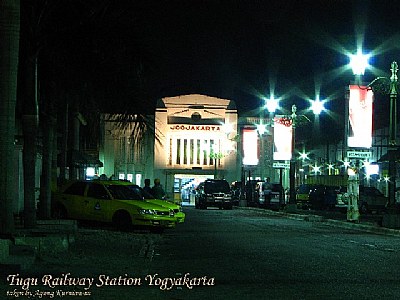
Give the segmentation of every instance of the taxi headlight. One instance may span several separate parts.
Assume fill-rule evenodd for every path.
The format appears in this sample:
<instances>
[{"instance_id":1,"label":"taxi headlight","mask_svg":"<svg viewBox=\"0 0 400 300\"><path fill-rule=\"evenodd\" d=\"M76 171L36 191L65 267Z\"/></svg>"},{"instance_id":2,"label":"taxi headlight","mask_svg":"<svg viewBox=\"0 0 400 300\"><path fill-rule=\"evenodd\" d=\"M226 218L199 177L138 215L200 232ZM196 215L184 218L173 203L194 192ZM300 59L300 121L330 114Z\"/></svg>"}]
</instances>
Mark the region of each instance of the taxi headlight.
<instances>
[{"instance_id":1,"label":"taxi headlight","mask_svg":"<svg viewBox=\"0 0 400 300\"><path fill-rule=\"evenodd\" d=\"M155 214L155 211L151 209L140 209L138 210L140 214L145 215L151 215Z\"/></svg>"}]
</instances>

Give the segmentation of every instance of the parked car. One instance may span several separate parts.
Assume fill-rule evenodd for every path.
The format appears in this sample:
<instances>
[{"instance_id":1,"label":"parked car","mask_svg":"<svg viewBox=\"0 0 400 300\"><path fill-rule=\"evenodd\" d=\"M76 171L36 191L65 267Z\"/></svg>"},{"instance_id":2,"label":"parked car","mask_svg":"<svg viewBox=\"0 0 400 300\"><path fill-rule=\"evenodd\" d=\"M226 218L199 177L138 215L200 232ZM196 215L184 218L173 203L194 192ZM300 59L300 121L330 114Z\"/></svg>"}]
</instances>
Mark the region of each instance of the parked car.
<instances>
[{"instance_id":1,"label":"parked car","mask_svg":"<svg viewBox=\"0 0 400 300\"><path fill-rule=\"evenodd\" d=\"M147 202L165 207L173 211L174 213L174 219L175 217L177 223L183 223L185 220L185 214L182 209L182 206L170 201L162 199L155 199L153 195L150 194L137 185L129 183L127 186L140 196L141 199L143 199Z\"/></svg>"},{"instance_id":2,"label":"parked car","mask_svg":"<svg viewBox=\"0 0 400 300\"><path fill-rule=\"evenodd\" d=\"M381 212L385 211L388 203L388 197L387 197L375 187L370 187L360 186L359 189L360 196L359 199L359 203L360 211L363 213L367 213L373 211Z\"/></svg>"},{"instance_id":3,"label":"parked car","mask_svg":"<svg viewBox=\"0 0 400 300\"><path fill-rule=\"evenodd\" d=\"M309 200L309 196L310 192L315 186L316 185L305 184L301 184L296 190L296 201L297 207L302 208L307 208L311 207L310 201Z\"/></svg>"},{"instance_id":4,"label":"parked car","mask_svg":"<svg viewBox=\"0 0 400 300\"><path fill-rule=\"evenodd\" d=\"M176 221L173 210L162 206L144 201L140 194L129 188L124 182L114 181L76 181L72 182L59 192L53 194L52 199L52 212L54 217L61 218L67 218L79 220L83 220L96 221L110 223L121 229L128 229L132 227L145 227L154 230L161 231L165 228L171 228L175 227Z\"/></svg>"},{"instance_id":5,"label":"parked car","mask_svg":"<svg viewBox=\"0 0 400 300\"><path fill-rule=\"evenodd\" d=\"M358 200L359 211L362 213L368 213L374 211L380 212L385 211L388 201L388 197L387 197L375 187L371 187L359 186L359 202ZM347 209L348 203L348 198L347 187L342 187L340 192L337 197L337 202L336 207L343 209Z\"/></svg>"},{"instance_id":6,"label":"parked car","mask_svg":"<svg viewBox=\"0 0 400 300\"><path fill-rule=\"evenodd\" d=\"M337 186L315 185L311 190L309 194L309 200L310 204L313 209L331 209L335 207L337 202L337 196L340 190L340 186L338 186Z\"/></svg>"},{"instance_id":7,"label":"parked car","mask_svg":"<svg viewBox=\"0 0 400 300\"><path fill-rule=\"evenodd\" d=\"M200 208L205 209L208 207L215 207L228 209L232 209L233 203L231 191L229 184L226 180L208 179L198 185L196 192L195 201L195 208Z\"/></svg>"}]
</instances>

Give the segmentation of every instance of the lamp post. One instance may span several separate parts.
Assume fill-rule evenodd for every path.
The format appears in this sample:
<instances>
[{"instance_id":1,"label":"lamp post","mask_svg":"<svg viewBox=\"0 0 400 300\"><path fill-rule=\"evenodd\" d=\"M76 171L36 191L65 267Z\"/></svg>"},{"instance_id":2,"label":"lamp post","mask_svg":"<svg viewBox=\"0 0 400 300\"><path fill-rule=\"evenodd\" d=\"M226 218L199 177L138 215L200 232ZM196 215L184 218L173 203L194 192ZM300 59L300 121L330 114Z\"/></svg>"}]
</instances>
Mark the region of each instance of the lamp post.
<instances>
[{"instance_id":1,"label":"lamp post","mask_svg":"<svg viewBox=\"0 0 400 300\"><path fill-rule=\"evenodd\" d=\"M398 80L397 71L398 73L398 65L396 61L391 62L391 74L390 78L384 77L377 77L365 87L379 93L389 95L390 100L389 115L389 132L388 151L387 155L389 163L389 171L388 169L389 181L388 188L389 200L388 207L393 206L395 203L396 175L396 156L397 144L396 140L397 134L397 108ZM352 62L353 70L354 75L359 76L363 74L366 66L368 65L365 59L360 59L361 54L359 52L358 55L351 58L356 62ZM365 62L361 67L355 67L357 61Z\"/></svg>"},{"instance_id":2,"label":"lamp post","mask_svg":"<svg viewBox=\"0 0 400 300\"><path fill-rule=\"evenodd\" d=\"M305 115L297 115L297 108L294 103L291 108L291 114L281 117L285 126L291 126L291 144L289 166L289 199L288 203L285 208L287 212L295 212L297 208L296 201L295 181L296 173L295 145L296 139L296 127L310 121Z\"/></svg>"},{"instance_id":3,"label":"lamp post","mask_svg":"<svg viewBox=\"0 0 400 300\"><path fill-rule=\"evenodd\" d=\"M389 196L389 201L388 206L390 207L395 204L396 174L396 156L397 144L396 140L397 134L397 106L398 82L398 78L397 74L398 70L398 65L396 61L391 62L391 74L390 78L384 77L378 77L373 80L367 87L372 89L374 91L385 94L389 94L390 99L389 118L389 141L388 154L389 168L388 172L389 178L388 192Z\"/></svg>"},{"instance_id":4,"label":"lamp post","mask_svg":"<svg viewBox=\"0 0 400 300\"><path fill-rule=\"evenodd\" d=\"M290 192L289 197L288 210L292 211L296 209L296 201L295 180L295 137L297 118L297 109L296 105L292 105L292 112L291 116L292 124L292 133L291 152L291 156L289 168L289 185L290 189L289 190Z\"/></svg>"}]
</instances>

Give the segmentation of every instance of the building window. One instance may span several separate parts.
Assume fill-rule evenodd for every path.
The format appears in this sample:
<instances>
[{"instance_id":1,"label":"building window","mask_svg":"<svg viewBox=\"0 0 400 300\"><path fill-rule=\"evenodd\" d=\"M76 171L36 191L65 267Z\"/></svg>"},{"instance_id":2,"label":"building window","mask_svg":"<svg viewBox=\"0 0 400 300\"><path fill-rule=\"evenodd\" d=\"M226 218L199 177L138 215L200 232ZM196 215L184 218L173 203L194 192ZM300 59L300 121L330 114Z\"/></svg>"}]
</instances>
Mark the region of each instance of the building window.
<instances>
[{"instance_id":1,"label":"building window","mask_svg":"<svg viewBox=\"0 0 400 300\"><path fill-rule=\"evenodd\" d=\"M189 164L192 165L194 164L194 157L195 153L194 148L194 140L192 139L190 139L190 152L189 150L190 155L190 159Z\"/></svg>"},{"instance_id":2,"label":"building window","mask_svg":"<svg viewBox=\"0 0 400 300\"><path fill-rule=\"evenodd\" d=\"M168 164L171 165L172 165L172 153L173 145L173 141L170 137L169 142L169 153Z\"/></svg>"},{"instance_id":3,"label":"building window","mask_svg":"<svg viewBox=\"0 0 400 300\"><path fill-rule=\"evenodd\" d=\"M196 151L197 155L196 156L196 164L199 165L200 165L201 151L201 142L198 138L196 141L197 148Z\"/></svg>"},{"instance_id":4,"label":"building window","mask_svg":"<svg viewBox=\"0 0 400 300\"><path fill-rule=\"evenodd\" d=\"M180 147L181 149L181 139L177 139L176 155L176 164L180 165L178 164L182 163L180 162L181 156L180 149L181 151Z\"/></svg>"},{"instance_id":5,"label":"building window","mask_svg":"<svg viewBox=\"0 0 400 300\"><path fill-rule=\"evenodd\" d=\"M188 141L187 139L184 139L183 148L183 164L189 164L188 161L188 153L187 149Z\"/></svg>"},{"instance_id":6,"label":"building window","mask_svg":"<svg viewBox=\"0 0 400 300\"><path fill-rule=\"evenodd\" d=\"M170 138L169 142L168 165L173 166L173 165L190 166L213 166L216 161L216 157L221 150L220 145L221 141L218 139L185 139L180 137L178 138ZM217 163L221 164L221 160Z\"/></svg>"}]
</instances>

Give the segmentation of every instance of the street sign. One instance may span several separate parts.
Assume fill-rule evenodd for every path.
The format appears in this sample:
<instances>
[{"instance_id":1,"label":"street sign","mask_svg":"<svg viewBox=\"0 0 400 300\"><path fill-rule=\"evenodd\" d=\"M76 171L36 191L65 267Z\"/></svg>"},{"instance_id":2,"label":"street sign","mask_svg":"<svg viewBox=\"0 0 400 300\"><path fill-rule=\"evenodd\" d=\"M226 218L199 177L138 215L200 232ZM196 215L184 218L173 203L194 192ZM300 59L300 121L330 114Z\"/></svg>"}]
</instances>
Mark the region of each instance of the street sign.
<instances>
[{"instance_id":1,"label":"street sign","mask_svg":"<svg viewBox=\"0 0 400 300\"><path fill-rule=\"evenodd\" d=\"M290 164L289 163L285 163L275 162L273 164L273 168L283 168L288 169L290 168Z\"/></svg>"},{"instance_id":2,"label":"street sign","mask_svg":"<svg viewBox=\"0 0 400 300\"><path fill-rule=\"evenodd\" d=\"M355 158L364 159L371 158L372 156L372 152L370 151L357 151L351 150L353 151L347 151L347 157L350 158Z\"/></svg>"}]
</instances>

